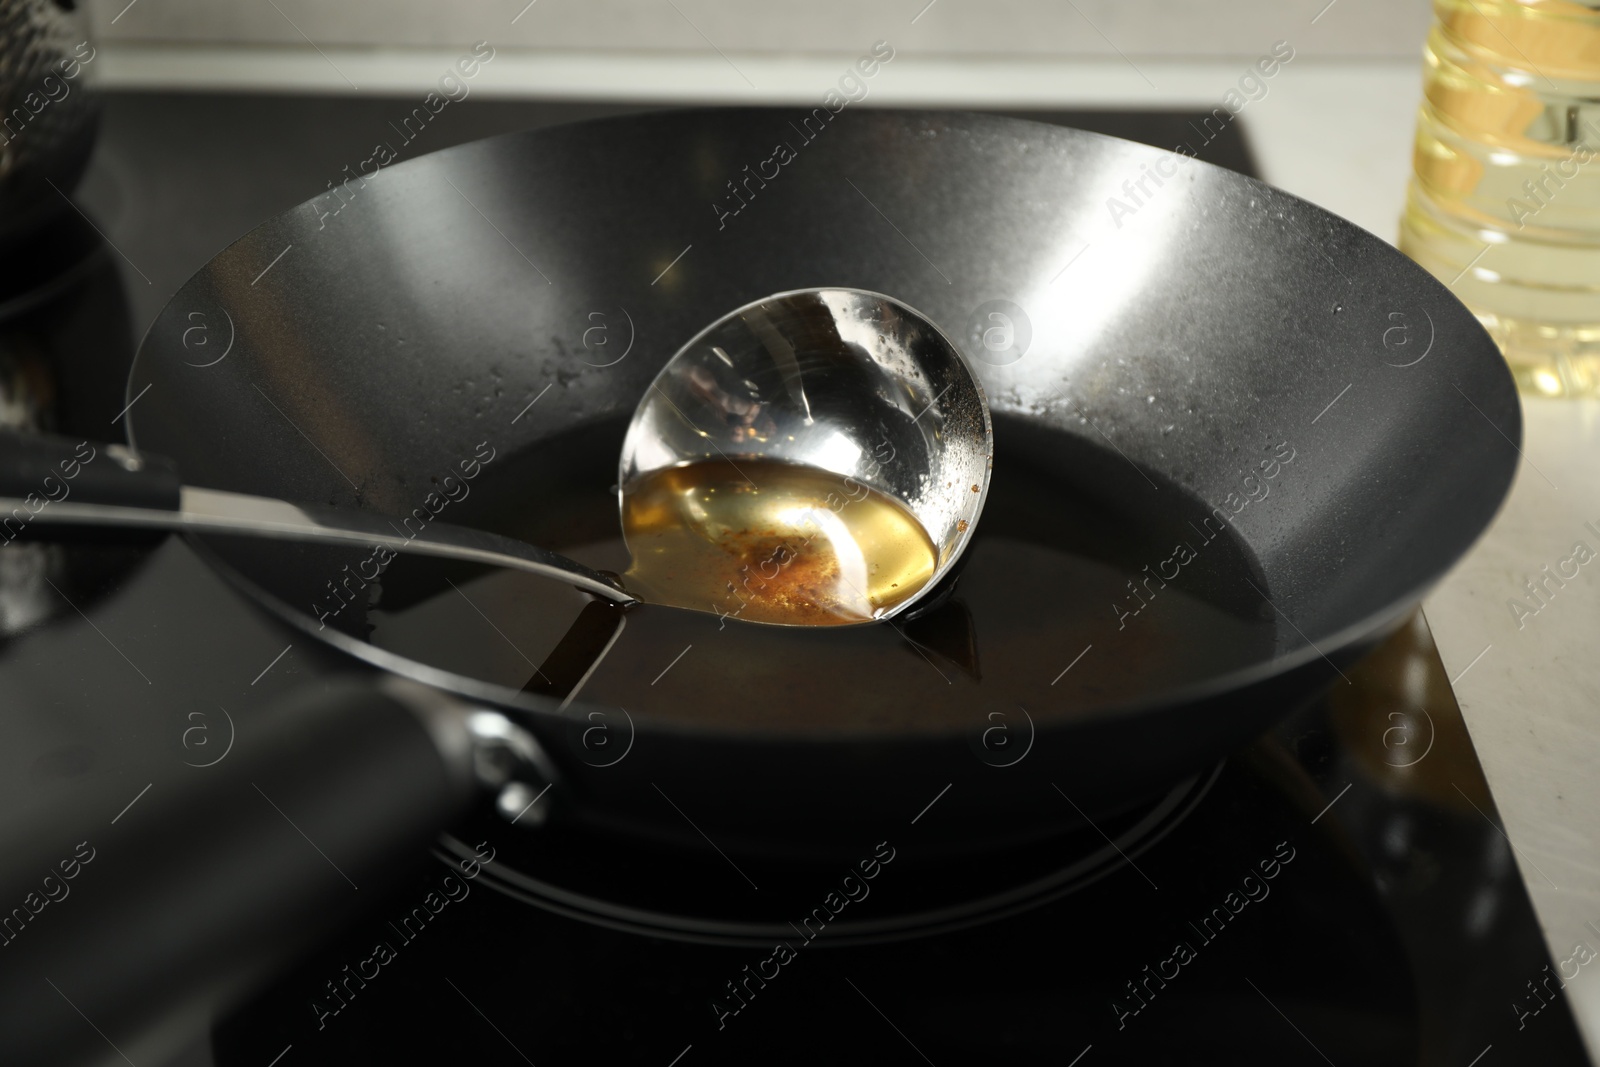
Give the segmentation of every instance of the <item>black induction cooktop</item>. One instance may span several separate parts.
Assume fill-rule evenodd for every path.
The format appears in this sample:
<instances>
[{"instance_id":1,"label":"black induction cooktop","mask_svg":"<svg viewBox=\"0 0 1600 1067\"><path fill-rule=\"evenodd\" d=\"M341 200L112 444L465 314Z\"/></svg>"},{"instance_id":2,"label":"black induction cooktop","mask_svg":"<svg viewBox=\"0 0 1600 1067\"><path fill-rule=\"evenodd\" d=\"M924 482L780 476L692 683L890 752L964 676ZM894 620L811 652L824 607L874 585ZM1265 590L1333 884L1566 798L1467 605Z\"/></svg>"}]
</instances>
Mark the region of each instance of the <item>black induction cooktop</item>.
<instances>
[{"instance_id":1,"label":"black induction cooktop","mask_svg":"<svg viewBox=\"0 0 1600 1067\"><path fill-rule=\"evenodd\" d=\"M510 824L488 809L447 834L419 878L222 1021L186 1062L279 1067L376 1062L706 1064L710 1063L1155 1064L1584 1064L1587 1060L1428 628L1420 615L1349 673L1351 684L1295 712L1242 752L1097 826L950 864L931 848L941 818L963 803L958 791L930 796L872 834L882 843L839 869L705 849L662 851ZM181 539L144 547L10 545L0 556L0 799L14 807L48 803L90 777L126 783L128 796L192 766L276 695L359 667L247 606ZM317 193L384 117L384 102L127 94L109 97L101 147L81 195L115 249L86 247L67 279L38 298L0 293L0 368L9 383L59 380L31 392L38 426L106 438L131 342L127 321L143 326L186 275L259 219ZM1250 154L1238 128L1187 114L1099 113L1031 115L1162 145L1249 172ZM470 101L413 147L420 152L510 129L621 110ZM1019 765L1018 790L1054 798Z\"/></svg>"},{"instance_id":2,"label":"black induction cooktop","mask_svg":"<svg viewBox=\"0 0 1600 1067\"><path fill-rule=\"evenodd\" d=\"M522 831L486 814L439 844L437 868L218 1029L218 1061L325 1063L414 1058L493 1063L920 1063L951 1064L1116 1063L1429 1064L1586 1062L1564 1002L1519 1020L1551 965L1425 623L1420 616L1360 665L1340 694L1299 712L1244 751L1121 818L1071 836L950 866L922 854L954 792L880 830L884 841L855 867L814 871L726 853L666 854ZM1049 803L1049 783L1018 781Z\"/></svg>"}]
</instances>

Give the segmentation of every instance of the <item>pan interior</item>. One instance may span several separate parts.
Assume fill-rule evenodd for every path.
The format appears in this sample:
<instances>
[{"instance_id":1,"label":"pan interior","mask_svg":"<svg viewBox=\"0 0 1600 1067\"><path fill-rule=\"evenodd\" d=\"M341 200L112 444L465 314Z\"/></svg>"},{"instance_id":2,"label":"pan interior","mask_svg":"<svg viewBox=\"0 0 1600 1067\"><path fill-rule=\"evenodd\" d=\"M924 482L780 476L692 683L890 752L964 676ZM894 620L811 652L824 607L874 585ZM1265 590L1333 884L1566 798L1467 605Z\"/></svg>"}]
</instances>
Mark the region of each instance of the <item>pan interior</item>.
<instances>
[{"instance_id":1,"label":"pan interior","mask_svg":"<svg viewBox=\"0 0 1600 1067\"><path fill-rule=\"evenodd\" d=\"M1258 590L1267 589L1263 570L1245 542L1181 486L1162 485L1160 510L1139 511L1124 482L1146 476L1080 437L1003 415L996 417L997 456L990 499L954 594L930 614L912 620L845 628L775 628L649 604L629 611L621 634L580 692L583 704L627 708L630 715L718 728L749 727L824 734L969 728L975 708L1025 709L1039 719L1086 714L1150 697L1272 658L1285 638ZM312 598L325 625L403 657L514 690L538 684L541 666L581 610L586 598L552 582L509 571L403 556L388 562L378 580L351 586L349 603L306 585L308 575L363 573L360 552L219 538L210 541L222 558L291 605ZM616 417L578 428L485 469L456 519L553 547L596 568L621 571L629 564L617 514L613 462L626 422Z\"/></svg>"},{"instance_id":2,"label":"pan interior","mask_svg":"<svg viewBox=\"0 0 1600 1067\"><path fill-rule=\"evenodd\" d=\"M612 490L623 420L685 339L732 309L771 293L821 285L880 291L923 312L947 337L964 338L995 416L995 479L959 593L941 614L894 626L828 634L753 634L712 617L644 609L630 621L578 704L617 703L631 714L769 725L775 730L942 728L949 710L1081 716L1131 702L1143 713L1279 678L1308 664L1324 674L1408 610L1480 533L1503 498L1517 464L1517 395L1491 339L1436 280L1372 235L1295 198L1199 161L1070 129L995 117L850 109L733 218L707 209L723 199L727 177L768 150L786 114L762 109L654 114L520 133L395 164L332 221L326 199L299 206L241 238L186 284L151 328L128 382L129 440L174 459L189 484L502 530L605 565L621 565ZM253 595L267 592L296 624L431 665L437 682L498 700L533 678L585 599L568 589L367 554L212 543ZM1107 214L1131 175L1183 167L1131 216ZM1017 351L991 351L989 333L1000 305L1016 329Z\"/></svg>"}]
</instances>

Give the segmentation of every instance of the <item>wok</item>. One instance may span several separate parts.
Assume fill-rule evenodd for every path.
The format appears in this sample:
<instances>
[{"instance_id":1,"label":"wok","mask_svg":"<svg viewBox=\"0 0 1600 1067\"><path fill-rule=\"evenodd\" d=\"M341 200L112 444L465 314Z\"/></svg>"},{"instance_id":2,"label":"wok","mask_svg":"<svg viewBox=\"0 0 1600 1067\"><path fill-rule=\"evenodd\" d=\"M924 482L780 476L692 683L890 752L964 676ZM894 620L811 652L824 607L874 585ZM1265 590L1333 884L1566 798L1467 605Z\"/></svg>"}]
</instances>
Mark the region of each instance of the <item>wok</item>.
<instances>
[{"instance_id":1,"label":"wok","mask_svg":"<svg viewBox=\"0 0 1600 1067\"><path fill-rule=\"evenodd\" d=\"M671 352L710 321L768 293L824 284L889 293L955 337L966 339L994 411L997 479L1009 462L1047 471L1128 520L1161 531L1217 513L1230 523L1234 598L1273 624L1271 644L1250 662L1189 683L1103 703L1028 703L1001 760L990 745L994 705L929 722L907 715L866 723L787 716L708 721L629 707L626 759L585 759L585 725L619 710L546 694L374 645L357 610L328 623L308 608L328 574L295 557L211 538L205 546L220 568L271 611L372 665L507 713L541 743L552 788L538 812L618 838L852 861L940 798L938 839L954 856L1112 813L1215 761L1321 690L1402 620L1484 529L1505 496L1517 463L1521 419L1512 382L1491 340L1446 288L1378 238L1288 194L1200 161L1094 134L987 115L821 110L697 110L612 119L491 139L400 164L329 192L256 228L189 280L149 330L127 386L129 440L141 451L173 458L188 484L405 516L487 442L517 490L538 501L578 482L604 495L628 414ZM1268 507L1245 482L1265 444L1290 443L1296 479L1275 482ZM508 520L483 492L454 506L453 522L493 527ZM998 348L981 344L996 308L1013 331ZM1074 645L1040 668L1047 679L1081 651Z\"/></svg>"},{"instance_id":2,"label":"wok","mask_svg":"<svg viewBox=\"0 0 1600 1067\"><path fill-rule=\"evenodd\" d=\"M997 417L997 469L1019 454L1067 469L1137 514L1234 507L1243 496L1240 451L1286 440L1296 453L1297 481L1232 519L1281 625L1273 656L1223 676L1104 709L1029 707L1037 732L1027 769L1066 780L1095 808L1177 778L1246 740L1399 621L1487 524L1513 476L1521 425L1514 390L1490 341L1444 287L1381 241L1313 206L1233 173L1118 140L1009 119L942 114L846 112L828 120L757 109L621 118L490 140L419 159L282 215L242 238L186 284L149 331L129 382L130 436L140 449L173 457L190 483L406 515L423 500L422 484L482 449L525 461L518 476L531 497L594 457L609 468L624 417L677 345L723 313L770 292L829 283L892 293L959 338L984 301L1011 300L1031 319L1032 345L1015 363L976 362ZM649 784L664 774L682 782L674 797L714 839L854 848L863 823L899 816L951 780L964 798L951 835L978 838L1063 816L1015 812L1015 784L971 755L970 739L987 725L980 708L965 729L839 730L694 727L631 708L637 737L628 760L600 770L570 759L563 788L583 816L698 841ZM412 668L330 627L321 634L392 669L511 708L558 753L582 698L561 718L550 701ZM1175 172L1131 213L1107 209L1153 170ZM779 140L798 154L761 186ZM583 343L603 313L613 351ZM232 556L243 579L269 565ZM630 321L632 350L617 360Z\"/></svg>"}]
</instances>

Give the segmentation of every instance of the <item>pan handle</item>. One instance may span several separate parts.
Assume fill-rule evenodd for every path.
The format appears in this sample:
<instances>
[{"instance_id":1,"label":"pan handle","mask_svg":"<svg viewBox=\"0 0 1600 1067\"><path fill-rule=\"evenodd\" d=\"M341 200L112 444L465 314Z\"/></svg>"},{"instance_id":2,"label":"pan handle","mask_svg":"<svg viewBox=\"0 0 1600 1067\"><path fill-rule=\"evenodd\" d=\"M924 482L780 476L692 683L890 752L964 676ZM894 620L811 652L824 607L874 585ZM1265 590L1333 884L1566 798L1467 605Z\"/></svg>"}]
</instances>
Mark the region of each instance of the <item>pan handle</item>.
<instances>
[{"instance_id":1,"label":"pan handle","mask_svg":"<svg viewBox=\"0 0 1600 1067\"><path fill-rule=\"evenodd\" d=\"M126 776L11 817L0 833L0 1063L100 1063L111 1041L136 1063L162 1062L247 990L359 913L381 903L400 878L424 863L430 841L492 781L516 764L546 766L502 716L468 707L421 685L389 678L339 681L238 720L230 753L208 767L176 766L152 783ZM502 728L483 730L483 717L496 719Z\"/></svg>"},{"instance_id":2,"label":"pan handle","mask_svg":"<svg viewBox=\"0 0 1600 1067\"><path fill-rule=\"evenodd\" d=\"M50 435L31 435L0 431L0 497L24 502L19 514L0 517L0 524L8 517L25 524L30 516L48 505L66 502L124 506L174 512L180 508L181 485L175 465L163 457L137 454L123 446Z\"/></svg>"}]
</instances>

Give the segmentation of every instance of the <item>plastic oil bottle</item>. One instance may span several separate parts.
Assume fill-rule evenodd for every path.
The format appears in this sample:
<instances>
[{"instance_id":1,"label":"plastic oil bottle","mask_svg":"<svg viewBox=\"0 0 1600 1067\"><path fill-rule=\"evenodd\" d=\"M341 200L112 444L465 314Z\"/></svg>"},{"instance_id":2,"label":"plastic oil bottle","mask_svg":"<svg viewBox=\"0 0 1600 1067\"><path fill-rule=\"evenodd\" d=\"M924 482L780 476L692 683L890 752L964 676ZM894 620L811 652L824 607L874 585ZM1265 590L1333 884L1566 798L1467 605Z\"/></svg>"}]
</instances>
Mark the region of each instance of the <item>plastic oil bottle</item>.
<instances>
[{"instance_id":1,"label":"plastic oil bottle","mask_svg":"<svg viewBox=\"0 0 1600 1067\"><path fill-rule=\"evenodd\" d=\"M1424 50L1424 100L1418 118L1412 179L1401 227L1399 247L1446 284L1478 317L1500 346L1523 392L1549 396L1600 396L1600 3L1569 0L1434 0L1435 20Z\"/></svg>"}]
</instances>

